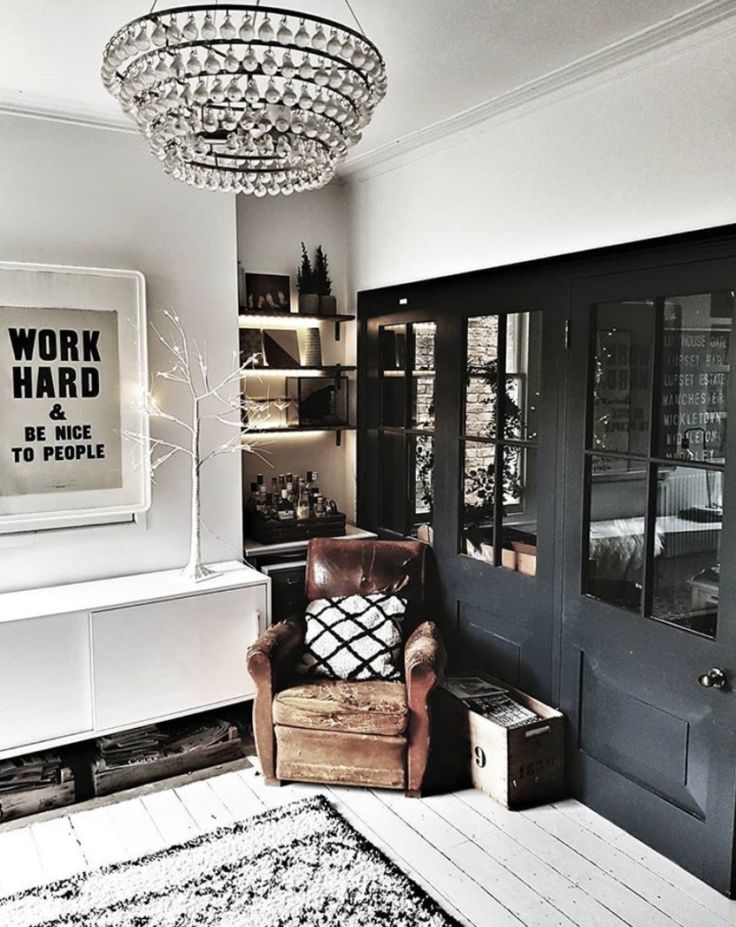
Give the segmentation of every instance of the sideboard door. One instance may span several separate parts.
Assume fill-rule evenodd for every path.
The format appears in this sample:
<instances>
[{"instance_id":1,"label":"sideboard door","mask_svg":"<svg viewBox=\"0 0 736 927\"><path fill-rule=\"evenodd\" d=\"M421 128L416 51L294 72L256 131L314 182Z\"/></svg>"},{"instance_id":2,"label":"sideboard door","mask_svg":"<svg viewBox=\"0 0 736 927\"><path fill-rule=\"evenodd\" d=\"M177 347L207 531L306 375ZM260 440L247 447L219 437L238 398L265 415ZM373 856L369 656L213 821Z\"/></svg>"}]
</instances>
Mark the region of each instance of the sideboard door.
<instances>
[{"instance_id":1,"label":"sideboard door","mask_svg":"<svg viewBox=\"0 0 736 927\"><path fill-rule=\"evenodd\" d=\"M85 611L60 615L49 615L38 618L0 623L0 752L16 747L69 737L91 731L93 726L90 675L89 615Z\"/></svg>"},{"instance_id":2,"label":"sideboard door","mask_svg":"<svg viewBox=\"0 0 736 927\"><path fill-rule=\"evenodd\" d=\"M258 638L260 616L267 614L266 585L258 585L94 612L92 616L96 729L102 731L121 728L243 700L255 694L245 663L246 648Z\"/></svg>"}]
</instances>

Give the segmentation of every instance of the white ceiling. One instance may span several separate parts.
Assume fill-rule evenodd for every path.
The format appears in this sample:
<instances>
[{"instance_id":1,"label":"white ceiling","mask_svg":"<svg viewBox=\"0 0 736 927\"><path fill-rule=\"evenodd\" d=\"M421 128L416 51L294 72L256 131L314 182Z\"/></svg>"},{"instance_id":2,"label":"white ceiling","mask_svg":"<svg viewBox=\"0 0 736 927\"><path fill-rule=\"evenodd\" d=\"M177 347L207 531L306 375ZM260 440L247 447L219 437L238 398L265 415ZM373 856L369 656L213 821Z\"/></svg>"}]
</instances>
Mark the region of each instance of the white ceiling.
<instances>
[{"instance_id":1,"label":"white ceiling","mask_svg":"<svg viewBox=\"0 0 736 927\"><path fill-rule=\"evenodd\" d=\"M694 0L443 0L352 0L352 5L368 36L377 44L386 59L390 88L356 152L366 153L478 105L698 5ZM150 10L147 0L0 0L0 105L48 112L56 111L101 121L122 121L117 105L102 88L99 76L100 55L107 39L120 25ZM282 0L274 6L305 10L348 23L353 22L344 0ZM720 6L724 0L711 0L702 6ZM179 4L162 0L156 9Z\"/></svg>"}]
</instances>

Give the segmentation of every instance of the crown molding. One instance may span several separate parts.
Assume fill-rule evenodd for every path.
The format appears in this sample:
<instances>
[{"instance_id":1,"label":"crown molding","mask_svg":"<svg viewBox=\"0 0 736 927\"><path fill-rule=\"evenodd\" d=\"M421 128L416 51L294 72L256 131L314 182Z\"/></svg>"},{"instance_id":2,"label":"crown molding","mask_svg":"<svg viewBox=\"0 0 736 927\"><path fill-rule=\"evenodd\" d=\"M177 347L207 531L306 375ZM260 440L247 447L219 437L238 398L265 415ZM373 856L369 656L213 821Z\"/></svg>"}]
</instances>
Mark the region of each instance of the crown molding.
<instances>
[{"instance_id":1,"label":"crown molding","mask_svg":"<svg viewBox=\"0 0 736 927\"><path fill-rule=\"evenodd\" d=\"M67 100L51 98L8 89L0 88L0 114L56 121L75 125L127 132L134 134L136 129L132 122L122 114L111 113Z\"/></svg>"},{"instance_id":2,"label":"crown molding","mask_svg":"<svg viewBox=\"0 0 736 927\"><path fill-rule=\"evenodd\" d=\"M683 39L697 36L705 30L727 24L736 17L736 3L732 0L707 0L699 5L583 57L459 113L346 160L338 170L343 182L353 182L389 169L402 159L411 160L412 153L506 114L587 80L606 73Z\"/></svg>"},{"instance_id":3,"label":"crown molding","mask_svg":"<svg viewBox=\"0 0 736 927\"><path fill-rule=\"evenodd\" d=\"M605 73L680 40L695 36L710 27L716 27L736 18L736 3L732 0L705 0L705 2L557 69L452 116L346 160L339 168L337 178L339 183L348 183L370 175L375 170L390 169L390 163L419 149L455 136L467 130L591 78ZM40 96L0 87L0 114L41 119L136 134L136 126L122 113L115 113L66 100Z\"/></svg>"}]
</instances>

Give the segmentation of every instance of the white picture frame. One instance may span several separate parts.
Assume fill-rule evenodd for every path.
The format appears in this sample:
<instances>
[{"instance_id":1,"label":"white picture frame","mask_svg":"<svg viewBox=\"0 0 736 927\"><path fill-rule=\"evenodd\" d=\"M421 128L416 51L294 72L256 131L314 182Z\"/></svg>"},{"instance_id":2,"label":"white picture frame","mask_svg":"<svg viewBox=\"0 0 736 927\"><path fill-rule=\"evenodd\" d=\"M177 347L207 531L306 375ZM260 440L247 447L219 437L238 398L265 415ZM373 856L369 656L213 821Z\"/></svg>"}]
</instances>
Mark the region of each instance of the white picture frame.
<instances>
[{"instance_id":1,"label":"white picture frame","mask_svg":"<svg viewBox=\"0 0 736 927\"><path fill-rule=\"evenodd\" d=\"M0 534L130 521L145 512L151 505L148 417L142 401L148 386L145 278L139 271L40 264L0 262ZM86 438L67 436L68 445L91 449L84 458L45 457L65 445L50 412L58 401L64 420L80 429L85 417L92 419ZM31 450L35 456L29 461L20 455L27 454L29 427L45 422L44 440L37 439ZM83 364L96 387L83 396ZM78 342L67 340L65 344L61 332L77 331ZM67 348L53 356L50 346L59 343ZM82 348L84 330L91 333L84 352ZM97 450L105 464L91 460ZM50 464L43 476L40 461ZM95 331L101 332L101 340L94 341ZM127 437L133 434L142 435L144 440ZM63 366L67 379L62 389ZM25 340L20 348L19 331ZM41 386L42 375L48 382Z\"/></svg>"}]
</instances>

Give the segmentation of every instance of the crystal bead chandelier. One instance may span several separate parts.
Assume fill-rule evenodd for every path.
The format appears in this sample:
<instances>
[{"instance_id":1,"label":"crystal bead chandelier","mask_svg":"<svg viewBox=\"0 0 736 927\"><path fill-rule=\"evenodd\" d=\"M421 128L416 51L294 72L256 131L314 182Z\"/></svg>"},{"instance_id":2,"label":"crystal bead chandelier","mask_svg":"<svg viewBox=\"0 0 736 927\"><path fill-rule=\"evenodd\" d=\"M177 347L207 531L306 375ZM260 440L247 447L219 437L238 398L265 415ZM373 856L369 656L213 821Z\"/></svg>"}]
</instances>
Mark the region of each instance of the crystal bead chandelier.
<instances>
[{"instance_id":1,"label":"crystal bead chandelier","mask_svg":"<svg viewBox=\"0 0 736 927\"><path fill-rule=\"evenodd\" d=\"M370 120L387 87L384 60L375 45L360 31L326 19L298 12L256 5L224 3L170 8L139 17L116 31L105 48L101 73L105 87L133 119L168 175L197 187L265 196L315 189L326 184Z\"/></svg>"}]
</instances>

